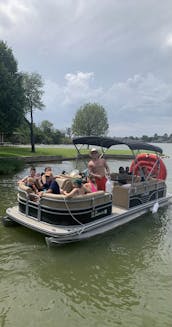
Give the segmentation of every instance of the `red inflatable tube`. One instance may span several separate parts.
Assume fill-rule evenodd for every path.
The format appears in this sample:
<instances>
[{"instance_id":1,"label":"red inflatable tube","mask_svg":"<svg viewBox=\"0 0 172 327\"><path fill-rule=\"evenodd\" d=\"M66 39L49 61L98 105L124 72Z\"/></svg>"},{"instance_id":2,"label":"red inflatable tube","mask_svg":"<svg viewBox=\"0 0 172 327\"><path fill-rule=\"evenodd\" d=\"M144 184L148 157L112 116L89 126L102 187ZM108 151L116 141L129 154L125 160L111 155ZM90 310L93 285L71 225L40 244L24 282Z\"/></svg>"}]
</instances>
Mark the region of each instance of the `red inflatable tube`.
<instances>
[{"instance_id":1,"label":"red inflatable tube","mask_svg":"<svg viewBox=\"0 0 172 327\"><path fill-rule=\"evenodd\" d=\"M158 179L165 180L167 176L167 172L166 167L164 163L160 157L155 154L151 154L143 153L137 155L135 160L132 161L130 168L130 172L133 172L135 176L136 175L140 175L141 174L141 170L144 166L149 174L150 172L150 176L154 177Z\"/></svg>"}]
</instances>

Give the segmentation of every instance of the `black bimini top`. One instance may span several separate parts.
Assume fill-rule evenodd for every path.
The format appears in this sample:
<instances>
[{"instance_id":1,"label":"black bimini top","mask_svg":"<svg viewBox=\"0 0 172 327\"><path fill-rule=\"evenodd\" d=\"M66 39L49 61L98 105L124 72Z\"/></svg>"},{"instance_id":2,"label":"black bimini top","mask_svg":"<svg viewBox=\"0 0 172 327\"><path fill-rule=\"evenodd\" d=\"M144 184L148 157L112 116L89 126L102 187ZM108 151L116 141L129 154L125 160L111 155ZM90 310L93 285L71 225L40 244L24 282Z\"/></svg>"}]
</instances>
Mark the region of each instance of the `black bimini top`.
<instances>
[{"instance_id":1,"label":"black bimini top","mask_svg":"<svg viewBox=\"0 0 172 327\"><path fill-rule=\"evenodd\" d=\"M87 137L77 137L73 139L73 144L75 145L79 144L86 145L90 145L103 147L108 149L109 148L114 145L117 145L122 144L126 145L132 150L144 150L156 152L161 154L164 152L163 151L160 147L152 145L148 143L137 141L129 140L125 141L124 139L120 139L107 137L89 136Z\"/></svg>"}]
</instances>

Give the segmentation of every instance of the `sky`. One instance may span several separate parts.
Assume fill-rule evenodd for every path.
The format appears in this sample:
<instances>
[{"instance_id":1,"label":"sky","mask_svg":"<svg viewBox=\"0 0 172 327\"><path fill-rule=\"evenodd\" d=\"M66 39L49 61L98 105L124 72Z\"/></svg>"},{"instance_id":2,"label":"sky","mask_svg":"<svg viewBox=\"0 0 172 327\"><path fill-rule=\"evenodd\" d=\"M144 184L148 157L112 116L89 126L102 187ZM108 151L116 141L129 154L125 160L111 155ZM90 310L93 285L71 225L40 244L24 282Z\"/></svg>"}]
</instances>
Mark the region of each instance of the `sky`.
<instances>
[{"instance_id":1,"label":"sky","mask_svg":"<svg viewBox=\"0 0 172 327\"><path fill-rule=\"evenodd\" d=\"M109 136L136 136L172 133L172 0L163 0L72 0L0 0L0 39L7 42L7 45L11 48L18 63L18 71L30 73L39 73L42 77L44 84L44 93L43 100L45 107L43 111L35 111L34 120L37 125L46 120L51 121L56 129L63 130L70 127L78 109L86 103L97 103L104 107L107 113L109 125Z\"/></svg>"}]
</instances>

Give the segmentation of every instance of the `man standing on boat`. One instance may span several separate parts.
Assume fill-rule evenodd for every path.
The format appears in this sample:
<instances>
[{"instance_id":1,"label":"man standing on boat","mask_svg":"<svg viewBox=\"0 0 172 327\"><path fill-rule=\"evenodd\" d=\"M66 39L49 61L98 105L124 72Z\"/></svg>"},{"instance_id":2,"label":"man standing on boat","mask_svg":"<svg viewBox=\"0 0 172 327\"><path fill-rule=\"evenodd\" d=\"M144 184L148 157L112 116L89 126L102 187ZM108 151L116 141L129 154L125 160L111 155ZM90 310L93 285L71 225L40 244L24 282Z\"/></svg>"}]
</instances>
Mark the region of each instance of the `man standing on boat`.
<instances>
[{"instance_id":1,"label":"man standing on boat","mask_svg":"<svg viewBox=\"0 0 172 327\"><path fill-rule=\"evenodd\" d=\"M98 191L99 190L101 190L105 191L106 182L107 180L106 175L110 175L110 170L107 164L105 159L100 157L99 154L98 150L96 148L92 148L90 152L91 160L88 162L88 166L89 174L95 177L96 182Z\"/></svg>"}]
</instances>

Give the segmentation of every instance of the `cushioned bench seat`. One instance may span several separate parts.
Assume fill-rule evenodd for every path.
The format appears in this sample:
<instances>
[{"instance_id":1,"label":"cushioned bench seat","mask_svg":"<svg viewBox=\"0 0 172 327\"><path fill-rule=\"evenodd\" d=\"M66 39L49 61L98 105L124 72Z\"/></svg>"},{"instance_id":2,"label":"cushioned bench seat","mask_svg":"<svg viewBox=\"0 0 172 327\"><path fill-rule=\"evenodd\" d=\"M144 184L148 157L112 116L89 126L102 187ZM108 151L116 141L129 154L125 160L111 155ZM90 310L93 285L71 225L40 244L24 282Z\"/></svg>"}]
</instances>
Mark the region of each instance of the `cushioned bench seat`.
<instances>
[{"instance_id":1,"label":"cushioned bench seat","mask_svg":"<svg viewBox=\"0 0 172 327\"><path fill-rule=\"evenodd\" d=\"M76 208L81 209L89 208L97 206L106 204L110 202L111 202L111 195L108 193L103 192L105 191L97 191L99 192L89 193L84 195L80 195L72 198L68 198L67 196L63 195L59 195L48 193L43 194L42 199L41 197L40 202L41 206L46 206L56 208L66 208L66 206L70 207L70 209Z\"/></svg>"},{"instance_id":2,"label":"cushioned bench seat","mask_svg":"<svg viewBox=\"0 0 172 327\"><path fill-rule=\"evenodd\" d=\"M84 208L93 207L111 202L111 194L107 193L103 191L99 191L92 193L88 193L84 195L79 195L75 197L71 198L69 198L65 195L60 194L44 193L38 202L43 206L46 206L54 208L66 208L66 203L71 208L76 207L80 208ZM25 199L27 198L27 194L35 195L34 194L32 189L26 186L23 183L19 185L19 196L20 196Z\"/></svg>"}]
</instances>

